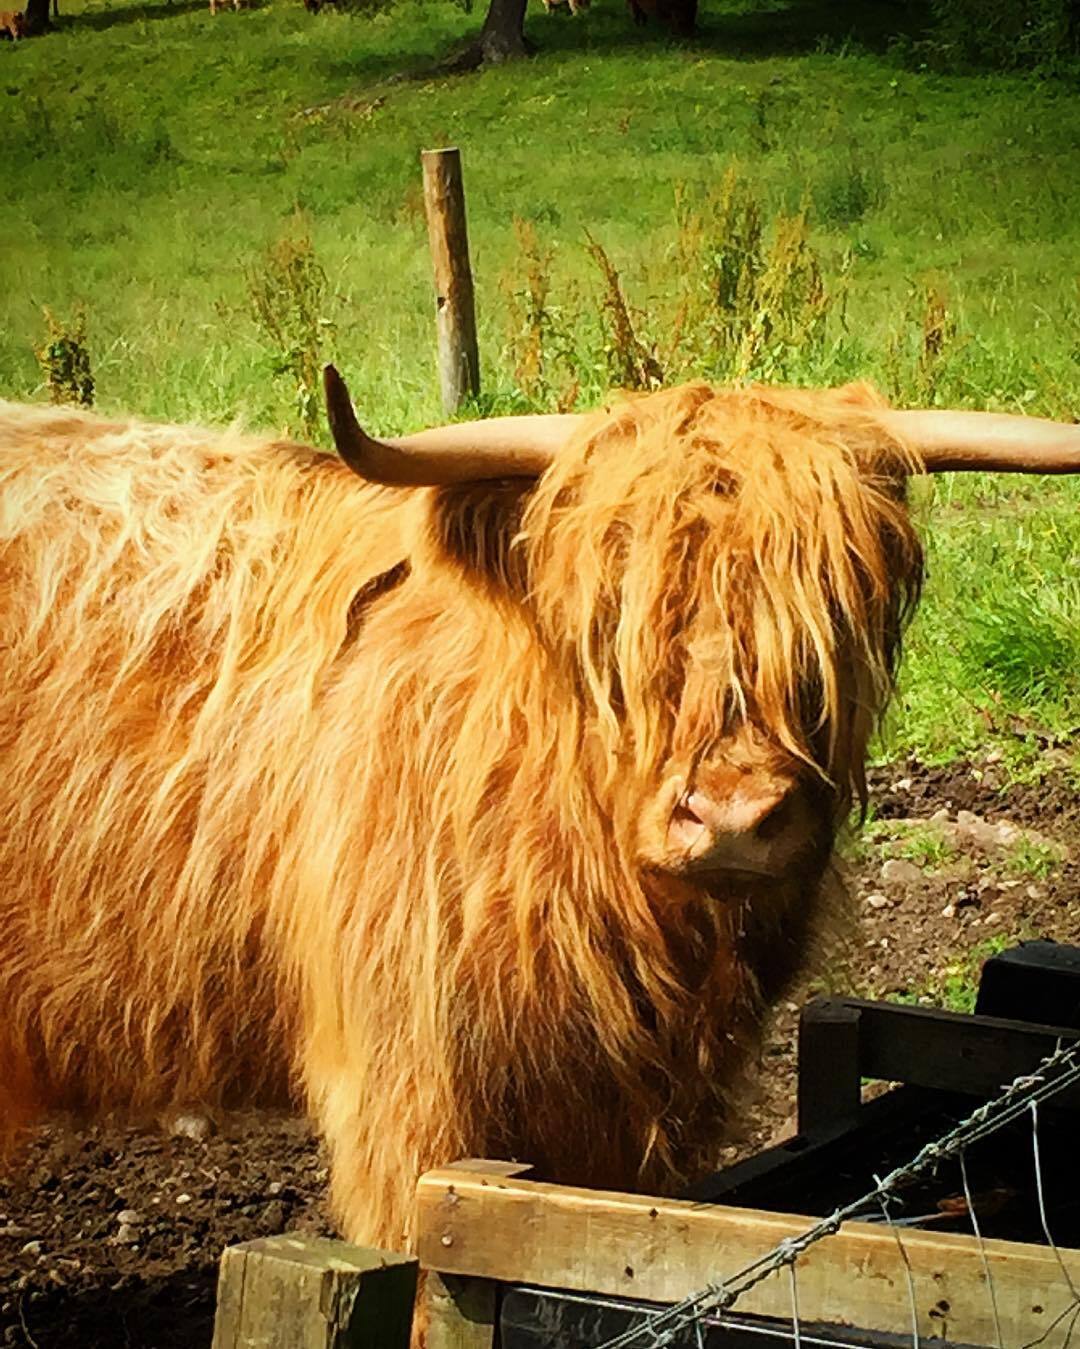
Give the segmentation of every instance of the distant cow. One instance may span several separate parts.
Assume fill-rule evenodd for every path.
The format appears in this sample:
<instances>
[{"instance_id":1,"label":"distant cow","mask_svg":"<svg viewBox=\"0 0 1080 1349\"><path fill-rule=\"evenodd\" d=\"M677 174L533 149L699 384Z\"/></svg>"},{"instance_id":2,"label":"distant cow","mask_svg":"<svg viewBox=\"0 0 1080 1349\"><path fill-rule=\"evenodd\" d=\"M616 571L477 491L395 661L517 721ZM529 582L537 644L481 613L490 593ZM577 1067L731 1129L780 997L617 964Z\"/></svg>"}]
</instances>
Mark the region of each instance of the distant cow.
<instances>
[{"instance_id":1,"label":"distant cow","mask_svg":"<svg viewBox=\"0 0 1080 1349\"><path fill-rule=\"evenodd\" d=\"M26 27L23 13L16 11L5 11L0 13L0 34L8 40L20 40L26 33Z\"/></svg>"},{"instance_id":2,"label":"distant cow","mask_svg":"<svg viewBox=\"0 0 1080 1349\"><path fill-rule=\"evenodd\" d=\"M8 1132L52 1109L149 1115L175 1104L302 1102L331 1147L333 1206L349 1238L399 1249L411 1240L414 1183L422 1170L463 1156L521 1157L558 1182L669 1191L713 1164L763 1017L841 920L842 901L827 880L835 832L863 788L866 745L889 692L903 622L920 588L922 554L903 500L907 475L923 467L1080 471L1080 429L1018 417L889 410L868 391L717 390L699 383L620 402L592 417L505 418L376 442L362 431L335 373L326 386L339 458L281 441L0 402L0 1123Z\"/></svg>"},{"instance_id":3,"label":"distant cow","mask_svg":"<svg viewBox=\"0 0 1080 1349\"><path fill-rule=\"evenodd\" d=\"M589 9L591 0L542 0L546 13L550 15L557 10L566 9L574 16Z\"/></svg>"}]
</instances>

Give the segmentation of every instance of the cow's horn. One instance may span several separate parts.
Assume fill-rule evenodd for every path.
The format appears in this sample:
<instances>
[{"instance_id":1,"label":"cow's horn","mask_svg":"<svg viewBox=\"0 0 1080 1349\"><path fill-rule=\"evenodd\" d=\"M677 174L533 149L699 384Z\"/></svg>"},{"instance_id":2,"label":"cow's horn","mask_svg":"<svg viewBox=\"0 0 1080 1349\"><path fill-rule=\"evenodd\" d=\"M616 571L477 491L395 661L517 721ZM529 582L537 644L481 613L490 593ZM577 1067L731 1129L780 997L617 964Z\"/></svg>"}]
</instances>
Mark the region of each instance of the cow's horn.
<instances>
[{"instance_id":1,"label":"cow's horn","mask_svg":"<svg viewBox=\"0 0 1080 1349\"><path fill-rule=\"evenodd\" d=\"M580 422L580 414L512 416L448 425L393 439L377 440L366 434L357 421L345 383L331 364L324 368L324 386L330 427L337 450L352 470L369 481L390 485L435 486L506 477L538 477L551 463L555 454Z\"/></svg>"},{"instance_id":2,"label":"cow's horn","mask_svg":"<svg viewBox=\"0 0 1080 1349\"><path fill-rule=\"evenodd\" d=\"M880 413L885 429L918 452L928 473L969 470L1057 474L1080 473L1080 425L1020 415L948 410L897 410Z\"/></svg>"}]
</instances>

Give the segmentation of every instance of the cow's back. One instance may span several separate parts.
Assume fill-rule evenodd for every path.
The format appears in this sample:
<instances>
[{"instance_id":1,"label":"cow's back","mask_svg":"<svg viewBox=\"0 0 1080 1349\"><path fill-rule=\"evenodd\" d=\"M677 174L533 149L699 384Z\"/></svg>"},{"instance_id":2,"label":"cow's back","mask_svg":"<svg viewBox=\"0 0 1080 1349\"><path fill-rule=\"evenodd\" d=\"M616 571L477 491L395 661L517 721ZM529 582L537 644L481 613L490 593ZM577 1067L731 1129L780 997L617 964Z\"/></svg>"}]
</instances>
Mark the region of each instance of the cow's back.
<instances>
[{"instance_id":1,"label":"cow's back","mask_svg":"<svg viewBox=\"0 0 1080 1349\"><path fill-rule=\"evenodd\" d=\"M107 421L74 411L0 403L0 874L0 1129L39 1105L154 1110L174 1099L263 1099L283 1094L288 1067L280 1039L290 1007L272 973L273 919L260 900L291 812L290 794L320 715L322 697L356 621L354 597L403 558L407 508L396 495L360 485L337 460L297 446L247 440L233 433Z\"/></svg>"}]
</instances>

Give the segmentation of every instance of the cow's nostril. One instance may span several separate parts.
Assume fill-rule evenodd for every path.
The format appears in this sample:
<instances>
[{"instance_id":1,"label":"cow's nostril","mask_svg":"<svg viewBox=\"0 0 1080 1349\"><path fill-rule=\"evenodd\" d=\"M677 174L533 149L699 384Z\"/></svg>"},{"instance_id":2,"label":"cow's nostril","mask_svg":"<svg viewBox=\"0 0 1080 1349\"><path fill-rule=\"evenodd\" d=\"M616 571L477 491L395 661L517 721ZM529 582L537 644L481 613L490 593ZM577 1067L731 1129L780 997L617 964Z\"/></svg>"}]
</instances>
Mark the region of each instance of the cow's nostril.
<instances>
[{"instance_id":1,"label":"cow's nostril","mask_svg":"<svg viewBox=\"0 0 1080 1349\"><path fill-rule=\"evenodd\" d=\"M672 813L672 823L676 825L684 825L705 827L705 822L701 815L690 805L690 797L686 795L679 799Z\"/></svg>"}]
</instances>

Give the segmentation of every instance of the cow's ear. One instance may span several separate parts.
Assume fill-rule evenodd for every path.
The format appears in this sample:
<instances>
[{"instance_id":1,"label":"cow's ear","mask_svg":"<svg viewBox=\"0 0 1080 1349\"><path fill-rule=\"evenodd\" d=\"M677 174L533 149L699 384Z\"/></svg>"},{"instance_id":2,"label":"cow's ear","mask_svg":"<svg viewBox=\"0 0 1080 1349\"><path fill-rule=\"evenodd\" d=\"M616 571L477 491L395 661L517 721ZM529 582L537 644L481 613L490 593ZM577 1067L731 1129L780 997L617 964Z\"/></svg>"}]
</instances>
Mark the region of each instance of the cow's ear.
<instances>
[{"instance_id":1,"label":"cow's ear","mask_svg":"<svg viewBox=\"0 0 1080 1349\"><path fill-rule=\"evenodd\" d=\"M427 540L438 560L452 566L470 582L501 597L523 598L527 591L527 570L524 551L516 541L533 482L527 479L507 479L440 488L432 493Z\"/></svg>"}]
</instances>

